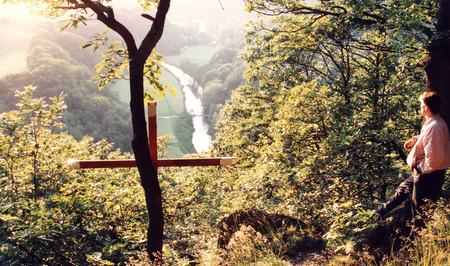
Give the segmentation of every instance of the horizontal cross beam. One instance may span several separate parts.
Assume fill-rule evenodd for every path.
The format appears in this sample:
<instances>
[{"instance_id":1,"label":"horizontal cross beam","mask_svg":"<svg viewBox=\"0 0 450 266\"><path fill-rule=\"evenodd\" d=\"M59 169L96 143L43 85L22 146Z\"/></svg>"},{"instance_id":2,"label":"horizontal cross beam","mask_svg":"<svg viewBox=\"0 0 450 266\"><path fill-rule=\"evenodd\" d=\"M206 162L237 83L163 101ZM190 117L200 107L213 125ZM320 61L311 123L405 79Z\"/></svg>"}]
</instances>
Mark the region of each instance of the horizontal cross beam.
<instances>
[{"instance_id":1,"label":"horizontal cross beam","mask_svg":"<svg viewBox=\"0 0 450 266\"><path fill-rule=\"evenodd\" d=\"M148 102L148 141L150 156L150 161L156 168L161 167L171 167L194 166L230 166L235 164L238 158L234 157L224 157L202 158L171 158L157 159L157 135L156 102ZM77 160L73 159L68 161L68 166L70 170L89 168L127 168L136 167L136 161L132 159L122 160Z\"/></svg>"},{"instance_id":2,"label":"horizontal cross beam","mask_svg":"<svg viewBox=\"0 0 450 266\"><path fill-rule=\"evenodd\" d=\"M172 167L195 166L230 166L235 164L237 159L236 157L217 157L213 158L175 158L157 159L157 167ZM127 168L136 167L136 161L132 159L126 160L70 160L68 163L69 169L73 170L77 169L90 168Z\"/></svg>"}]
</instances>

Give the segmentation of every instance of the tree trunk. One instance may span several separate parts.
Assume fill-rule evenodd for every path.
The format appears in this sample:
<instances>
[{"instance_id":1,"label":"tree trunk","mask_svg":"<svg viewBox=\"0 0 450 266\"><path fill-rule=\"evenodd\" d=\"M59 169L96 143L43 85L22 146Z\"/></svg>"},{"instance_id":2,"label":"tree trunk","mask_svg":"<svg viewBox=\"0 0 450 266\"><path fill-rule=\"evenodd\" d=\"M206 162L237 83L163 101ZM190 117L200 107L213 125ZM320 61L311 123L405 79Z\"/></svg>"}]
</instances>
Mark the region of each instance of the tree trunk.
<instances>
[{"instance_id":1,"label":"tree trunk","mask_svg":"<svg viewBox=\"0 0 450 266\"><path fill-rule=\"evenodd\" d=\"M151 163L146 126L144 104L144 92L143 73L145 60L140 59L138 55L137 57L131 58L130 65L130 89L131 95L130 106L132 118L133 134L132 146L134 153L142 185L144 189L148 216L147 251L152 262L157 262L162 260L162 246L164 222L163 217L161 190L158 179L156 164Z\"/></svg>"},{"instance_id":2,"label":"tree trunk","mask_svg":"<svg viewBox=\"0 0 450 266\"><path fill-rule=\"evenodd\" d=\"M150 18L153 22L150 29L147 33L138 49L132 34L123 24L116 20L113 9L110 7L103 5L102 1L84 0L80 0L83 4L82 9L89 8L97 15L97 19L102 22L108 27L120 35L126 43L129 59L130 94L131 94L130 104L133 132L132 146L142 185L145 193L145 197L148 215L147 250L150 260L159 264L162 260L162 244L164 223L163 216L161 189L158 180L156 162L151 161L150 153L148 144L147 129L145 118L144 101L144 66L146 61L162 35L164 27L166 15L169 9L171 0L159 0L155 16ZM74 10L80 8L77 1L67 1L73 4Z\"/></svg>"},{"instance_id":3,"label":"tree trunk","mask_svg":"<svg viewBox=\"0 0 450 266\"><path fill-rule=\"evenodd\" d=\"M439 93L443 101L441 111L441 115L446 122L450 126L450 81L450 34L448 33L450 30L450 0L439 0L439 7L437 15L436 34L427 48L429 54L427 60L425 63L425 69L427 76L427 91L435 91Z\"/></svg>"}]
</instances>

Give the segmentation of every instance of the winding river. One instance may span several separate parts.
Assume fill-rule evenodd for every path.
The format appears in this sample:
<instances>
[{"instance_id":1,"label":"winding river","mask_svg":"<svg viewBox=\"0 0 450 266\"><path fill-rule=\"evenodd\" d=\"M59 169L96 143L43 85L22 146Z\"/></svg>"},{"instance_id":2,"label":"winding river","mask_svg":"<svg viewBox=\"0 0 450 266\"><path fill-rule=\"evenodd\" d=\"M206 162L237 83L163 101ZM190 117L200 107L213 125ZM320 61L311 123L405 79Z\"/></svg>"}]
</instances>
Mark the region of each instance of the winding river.
<instances>
[{"instance_id":1,"label":"winding river","mask_svg":"<svg viewBox=\"0 0 450 266\"><path fill-rule=\"evenodd\" d=\"M179 80L184 96L185 106L187 111L192 117L194 130L192 140L193 145L197 152L204 152L208 150L211 143L211 137L208 133L209 126L205 121L204 116L204 112L202 103L200 98L203 92L203 88L195 84L194 79L190 76L177 67L164 63L163 62L162 66L169 71ZM196 92L193 91L194 85Z\"/></svg>"}]
</instances>

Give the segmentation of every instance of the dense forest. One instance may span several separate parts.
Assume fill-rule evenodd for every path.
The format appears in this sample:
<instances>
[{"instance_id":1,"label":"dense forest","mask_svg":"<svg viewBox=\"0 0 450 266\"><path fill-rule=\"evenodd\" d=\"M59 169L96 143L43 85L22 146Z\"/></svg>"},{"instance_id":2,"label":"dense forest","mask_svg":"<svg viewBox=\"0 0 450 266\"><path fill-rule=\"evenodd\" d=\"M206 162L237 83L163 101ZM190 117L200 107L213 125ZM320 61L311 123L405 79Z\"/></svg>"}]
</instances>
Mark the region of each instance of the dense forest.
<instances>
[{"instance_id":1,"label":"dense forest","mask_svg":"<svg viewBox=\"0 0 450 266\"><path fill-rule=\"evenodd\" d=\"M313 5L298 1L278 1L246 0L247 9L262 16L249 25L243 38L223 36L222 43L206 65L183 61L180 66L204 87L203 101L215 135L208 156L237 156L239 162L233 167L205 167L160 169L159 178L162 191L165 224L163 253L164 263L170 265L448 265L450 261L450 211L449 206L450 184L447 173L442 199L431 205L426 227L420 230L412 229L406 239L397 241L401 233L390 234L383 243L388 249L374 248L367 240L381 224L372 210L391 195L399 183L409 174L403 142L420 131L421 123L417 96L426 89L425 73L421 65L431 38L425 29L435 32L434 25L439 4L435 1L322 1ZM135 169L92 169L69 171L65 163L70 159L110 159L133 158L129 147L111 144L131 142L130 119L127 107L109 90L100 91L91 80L98 57L79 50L84 38L76 31L54 32L50 26L41 28L40 36L47 36L35 40L28 54L26 72L7 76L0 80L2 93L0 125L0 265L130 265L149 264L145 249L147 222L144 193ZM221 246L225 223L240 214L267 217L282 217L283 221L296 221L261 230L260 226L249 223L237 224L233 235ZM164 154L168 141L167 136L158 140L159 153ZM177 43L176 47L165 48L169 54L187 45ZM97 140L88 135L104 136L107 140ZM392 222L394 218L388 217L386 223Z\"/></svg>"}]
</instances>

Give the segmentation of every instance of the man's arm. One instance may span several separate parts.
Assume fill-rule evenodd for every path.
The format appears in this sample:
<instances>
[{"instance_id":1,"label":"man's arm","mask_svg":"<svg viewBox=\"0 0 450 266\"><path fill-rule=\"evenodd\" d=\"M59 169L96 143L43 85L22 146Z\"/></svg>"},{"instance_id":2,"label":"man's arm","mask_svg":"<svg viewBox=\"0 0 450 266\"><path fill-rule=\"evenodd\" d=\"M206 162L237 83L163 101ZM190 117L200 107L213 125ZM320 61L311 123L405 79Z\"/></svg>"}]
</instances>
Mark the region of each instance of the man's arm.
<instances>
[{"instance_id":1,"label":"man's arm","mask_svg":"<svg viewBox=\"0 0 450 266\"><path fill-rule=\"evenodd\" d=\"M445 155L445 148L446 146L444 141L448 141L443 139L443 135L439 127L432 127L427 130L424 136L424 159L412 167L420 174L426 174L440 169L445 158L443 158Z\"/></svg>"}]
</instances>

